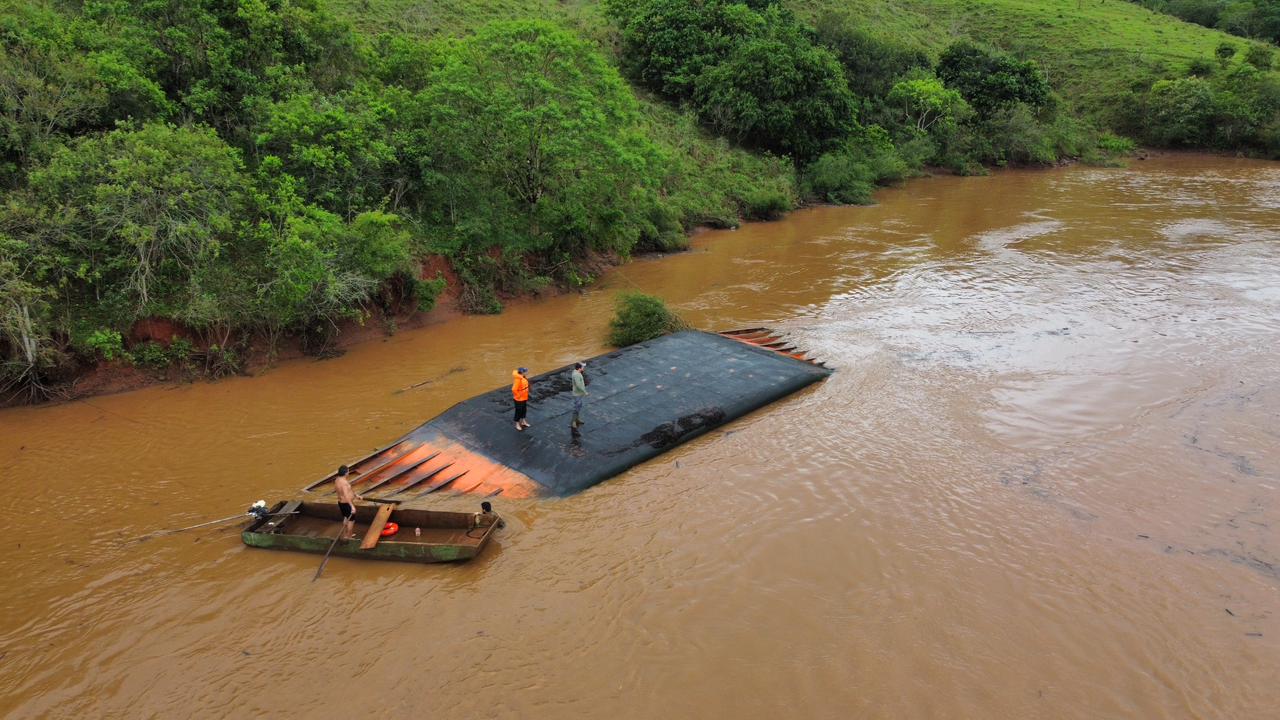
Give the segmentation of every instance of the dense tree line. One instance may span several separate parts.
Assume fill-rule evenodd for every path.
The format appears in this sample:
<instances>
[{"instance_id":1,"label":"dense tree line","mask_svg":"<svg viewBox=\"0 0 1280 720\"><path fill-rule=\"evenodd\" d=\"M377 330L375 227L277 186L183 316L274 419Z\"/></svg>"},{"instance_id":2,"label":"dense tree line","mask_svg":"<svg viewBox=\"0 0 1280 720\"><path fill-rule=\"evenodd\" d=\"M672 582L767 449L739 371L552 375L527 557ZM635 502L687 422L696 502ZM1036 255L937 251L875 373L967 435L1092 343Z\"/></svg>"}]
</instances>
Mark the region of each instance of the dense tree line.
<instances>
[{"instance_id":1,"label":"dense tree line","mask_svg":"<svg viewBox=\"0 0 1280 720\"><path fill-rule=\"evenodd\" d=\"M986 165L1055 163L1063 158L1103 159L1131 148L1129 140L1100 130L1099 125L1150 145L1241 151L1266 157L1280 157L1280 81L1272 71L1273 53L1266 45L1222 43L1213 57L1197 59L1184 71L1169 64L1164 78L1148 86L1131 87L1097 118L1087 121L1072 114L1035 63L962 38L935 57L899 38L883 36L849 14L826 13L807 28L776 2L743 4L720 0L611 0L607 6L619 29L622 67L638 82L677 103L692 108L707 126L749 145L790 156L801 170L809 197L843 202L864 201L876 183L896 179L928 164L971 173ZM1233 3L1230 12L1242 13L1246 4L1262 13L1264 3Z\"/></svg>"},{"instance_id":2,"label":"dense tree line","mask_svg":"<svg viewBox=\"0 0 1280 720\"><path fill-rule=\"evenodd\" d=\"M1131 135L1156 146L1242 150L1272 158L1280 157L1280 80L1272 70L1277 69L1275 43L1280 43L1280 0L1133 0L1143 6L1178 17L1183 20L1261 42L1220 42L1212 57L1194 59L1185 76L1163 78L1117 114L1116 123Z\"/></svg>"},{"instance_id":3,"label":"dense tree line","mask_svg":"<svg viewBox=\"0 0 1280 720\"><path fill-rule=\"evenodd\" d=\"M1209 74L1194 73L1184 77L1159 80L1128 111L1120 113L1120 120L1130 133L1155 146L1190 148L1242 149L1272 158L1280 157L1280 81L1274 73L1265 72L1247 64L1240 64Z\"/></svg>"},{"instance_id":4,"label":"dense tree line","mask_svg":"<svg viewBox=\"0 0 1280 720\"><path fill-rule=\"evenodd\" d=\"M1243 37L1263 40L1273 43L1280 43L1280 0L1130 0L1135 3L1159 12L1170 14L1183 20Z\"/></svg>"},{"instance_id":5,"label":"dense tree line","mask_svg":"<svg viewBox=\"0 0 1280 720\"><path fill-rule=\"evenodd\" d=\"M292 332L321 345L339 320L410 302L430 307L443 283L423 275L416 261L427 253L448 255L470 288L465 298L473 310L496 310L495 288L582 281L578 266L591 251L623 253L681 231L679 212L664 206L663 192L671 159L644 134L633 94L600 52L562 29L536 22L497 23L468 38L424 41L404 36L360 37L310 0L89 0L74 10L40 3L14 3L0 9L0 281L0 388L35 390L82 359L162 356L155 347L125 347L129 327L144 317L172 318L198 333L197 343L180 343L173 359L216 373L235 371L240 346L251 333L273 339Z\"/></svg>"},{"instance_id":6,"label":"dense tree line","mask_svg":"<svg viewBox=\"0 0 1280 720\"><path fill-rule=\"evenodd\" d=\"M1100 134L1062 111L1042 72L1032 63L963 41L952 46L935 62L923 50L869 30L847 15L827 14L810 29L777 3L742 4L717 0L611 0L608 11L620 28L622 66L634 79L671 100L691 107L709 128L749 145L791 157L802 170L808 194L814 199L842 202L866 202L875 184L899 179L925 165L941 165L963 172L978 171L983 164L1051 163L1063 158L1099 153ZM1111 150L1124 146L1113 138Z\"/></svg>"},{"instance_id":7,"label":"dense tree line","mask_svg":"<svg viewBox=\"0 0 1280 720\"><path fill-rule=\"evenodd\" d=\"M482 313L500 310L499 292L584 283L588 256L678 247L690 225L776 217L804 199L866 203L874 187L933 166L974 173L989 165L1054 163L1066 157L1103 161L1133 145L1074 116L1034 63L981 44L957 41L936 57L902 39L881 34L847 14L825 14L810 27L772 0L607 0L622 72L669 102L643 106L600 48L561 28L542 22L498 22L459 39L361 35L325 12L316 0L86 0L77 3L0 1L0 391L36 391L85 360L122 358L149 365L176 363L216 375L237 370L247 338L294 336L322 349L339 321L433 303L443 284L419 265L427 255L445 255L464 283L464 308ZM1157 145L1233 149L1280 157L1280 93L1269 49L1225 44L1218 53L1122 98L1105 121L1134 138ZM177 321L196 336L166 345L129 343L129 328L154 316ZM758 156L713 154L730 143L759 150Z\"/></svg>"}]
</instances>

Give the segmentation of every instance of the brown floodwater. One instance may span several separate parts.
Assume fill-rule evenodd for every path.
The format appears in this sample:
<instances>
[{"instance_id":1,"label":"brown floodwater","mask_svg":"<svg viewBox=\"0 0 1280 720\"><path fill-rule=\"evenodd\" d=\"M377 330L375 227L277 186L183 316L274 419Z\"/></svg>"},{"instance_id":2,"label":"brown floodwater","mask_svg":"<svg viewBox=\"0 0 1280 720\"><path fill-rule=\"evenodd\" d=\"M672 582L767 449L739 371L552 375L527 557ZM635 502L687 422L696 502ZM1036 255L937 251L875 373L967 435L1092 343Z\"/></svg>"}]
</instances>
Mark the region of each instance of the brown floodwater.
<instances>
[{"instance_id":1,"label":"brown floodwater","mask_svg":"<svg viewBox=\"0 0 1280 720\"><path fill-rule=\"evenodd\" d=\"M589 292L512 305L501 317L464 317L359 346L336 360L288 363L259 377L150 389L61 405L0 411L0 464L7 482L0 592L0 717L356 717L373 712L469 718L1269 718L1280 712L1280 165L1241 160L1175 155L1116 169L1075 168L921 180L880 193L877 207L807 209L779 222L699 235L691 252L620 267ZM506 383L518 363L539 372L600 351L614 295L632 287L659 294L701 329L776 326L839 370L827 381L574 497L496 502L509 523L483 556L465 565L439 567L333 559L315 583L316 556L244 548L233 526L130 542L135 536L234 514L260 498L274 501L469 396ZM474 498L443 498L436 506L472 508Z\"/></svg>"}]
</instances>

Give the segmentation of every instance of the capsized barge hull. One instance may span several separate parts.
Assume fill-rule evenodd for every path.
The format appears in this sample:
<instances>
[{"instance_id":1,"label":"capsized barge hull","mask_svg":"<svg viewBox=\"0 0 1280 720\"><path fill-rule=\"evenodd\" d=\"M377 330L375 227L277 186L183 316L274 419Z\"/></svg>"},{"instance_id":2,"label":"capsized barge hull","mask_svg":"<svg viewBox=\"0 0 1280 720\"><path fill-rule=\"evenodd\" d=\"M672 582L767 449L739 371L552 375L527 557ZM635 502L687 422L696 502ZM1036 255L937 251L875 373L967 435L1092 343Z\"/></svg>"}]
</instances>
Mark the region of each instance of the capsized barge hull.
<instances>
[{"instance_id":1,"label":"capsized barge hull","mask_svg":"<svg viewBox=\"0 0 1280 720\"><path fill-rule=\"evenodd\" d=\"M361 495L409 502L436 492L467 493L485 496L528 497L543 494L568 494L584 489L827 377L833 371L807 357L778 334L763 328L715 334L695 331L680 332L587 359L588 392L581 417L585 424L578 430L570 429L573 407L569 366L530 378L529 430L517 432L512 425L513 403L508 385L461 402L396 441L351 465L354 490ZM304 491L331 495L333 475L304 487Z\"/></svg>"}]
</instances>

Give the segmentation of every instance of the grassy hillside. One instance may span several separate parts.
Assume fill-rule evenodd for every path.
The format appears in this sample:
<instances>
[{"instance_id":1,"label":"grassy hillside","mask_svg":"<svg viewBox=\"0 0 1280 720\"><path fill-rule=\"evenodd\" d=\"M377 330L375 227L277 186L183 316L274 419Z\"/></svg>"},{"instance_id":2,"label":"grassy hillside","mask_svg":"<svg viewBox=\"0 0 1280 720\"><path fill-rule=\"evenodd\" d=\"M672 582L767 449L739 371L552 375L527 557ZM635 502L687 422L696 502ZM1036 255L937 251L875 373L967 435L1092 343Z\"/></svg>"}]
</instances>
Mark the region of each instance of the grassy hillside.
<instances>
[{"instance_id":1,"label":"grassy hillside","mask_svg":"<svg viewBox=\"0 0 1280 720\"><path fill-rule=\"evenodd\" d=\"M594 3L581 0L476 0L328 0L327 4L334 13L345 19L358 29L368 32L404 32L417 35L452 34L473 30L488 22L515 19L542 19L555 20L574 26L590 17L601 18L593 10Z\"/></svg>"},{"instance_id":2,"label":"grassy hillside","mask_svg":"<svg viewBox=\"0 0 1280 720\"><path fill-rule=\"evenodd\" d=\"M795 0L794 8L814 20L824 11L848 11L887 33L909 37L935 53L957 38L965 37L988 43L1038 61L1055 87L1083 111L1091 113L1105 110L1110 100L1164 77L1185 75L1191 61L1213 61L1216 47L1226 41L1243 51L1250 41L1151 11L1131 3L1106 0Z\"/></svg>"},{"instance_id":3,"label":"grassy hillside","mask_svg":"<svg viewBox=\"0 0 1280 720\"><path fill-rule=\"evenodd\" d=\"M1145 89L1158 79L1184 76L1193 61L1214 62L1216 48L1226 42L1238 48L1236 63L1253 42L1220 31L1203 27L1120 0L786 0L782 3L813 24L829 12L849 15L879 33L907 41L927 50L935 58L949 43L966 37L1038 61L1053 85L1079 112L1106 119L1115 102L1137 89ZM445 0L436 3L417 0L327 0L333 10L359 28L373 32L398 31L426 34L467 32L495 19L535 17L553 19L603 44L612 44L616 35L596 3L585 0Z\"/></svg>"}]
</instances>

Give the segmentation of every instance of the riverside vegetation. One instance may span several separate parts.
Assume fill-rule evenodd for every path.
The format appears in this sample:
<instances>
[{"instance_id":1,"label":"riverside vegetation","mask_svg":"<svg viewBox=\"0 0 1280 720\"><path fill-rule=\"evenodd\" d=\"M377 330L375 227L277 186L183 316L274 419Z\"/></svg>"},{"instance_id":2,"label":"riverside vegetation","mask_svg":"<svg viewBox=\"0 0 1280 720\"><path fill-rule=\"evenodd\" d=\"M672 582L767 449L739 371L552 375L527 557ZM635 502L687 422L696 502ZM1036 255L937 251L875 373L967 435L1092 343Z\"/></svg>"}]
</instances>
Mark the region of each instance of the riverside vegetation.
<instances>
[{"instance_id":1,"label":"riverside vegetation","mask_svg":"<svg viewBox=\"0 0 1280 720\"><path fill-rule=\"evenodd\" d=\"M70 2L0 0L0 381L6 395L36 398L100 359L157 367L178 365L214 376L239 371L248 348L293 338L309 349L324 349L341 323L431 307L445 284L427 260L441 257L457 276L464 310L496 313L502 295L591 282L592 258L682 248L689 228L777 217L805 201L867 203L873 188L937 166L965 174L1005 164L1048 165L1068 158L1107 163L1141 143L1280 156L1280 82L1256 44L1229 54L1219 49L1229 36L1159 16L1133 4L1074 0L945 0L763 1L609 0L603 3L498 0L413 3L396 0L94 0ZM131 328L152 317L172 321L185 330L177 341L133 342Z\"/></svg>"}]
</instances>

